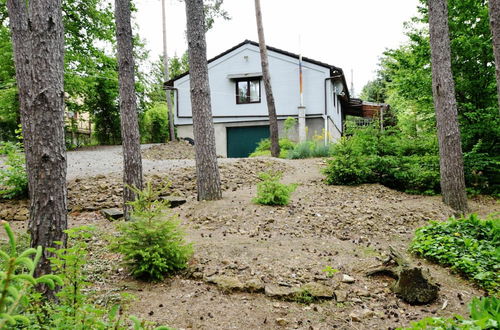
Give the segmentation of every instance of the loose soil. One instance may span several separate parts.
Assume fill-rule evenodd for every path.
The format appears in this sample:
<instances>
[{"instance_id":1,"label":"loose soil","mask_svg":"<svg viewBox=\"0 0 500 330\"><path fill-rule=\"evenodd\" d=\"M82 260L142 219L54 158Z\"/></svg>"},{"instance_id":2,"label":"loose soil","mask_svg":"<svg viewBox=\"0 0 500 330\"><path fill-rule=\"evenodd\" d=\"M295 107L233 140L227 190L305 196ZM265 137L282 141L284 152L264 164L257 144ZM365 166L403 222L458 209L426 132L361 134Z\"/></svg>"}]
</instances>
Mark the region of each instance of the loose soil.
<instances>
[{"instance_id":1,"label":"loose soil","mask_svg":"<svg viewBox=\"0 0 500 330\"><path fill-rule=\"evenodd\" d=\"M120 256L108 251L104 237L115 232L114 224L105 219L98 210L119 204L121 196L120 178L116 176L102 176L69 182L70 212L70 226L93 225L99 228L93 243L88 266L98 301L104 302L115 299L119 292L129 292L138 298L130 304L129 312L141 318L180 329L385 329L408 325L411 321L431 316L467 315L467 305L473 296L482 296L484 292L447 269L416 258L406 253L415 229L426 224L429 219L445 221L453 212L442 203L439 196L408 195L376 184L351 187L325 185L320 170L325 161L318 159L295 160L245 159L233 163L221 165L221 175L224 189L222 201L198 202L195 197L195 168L176 169L170 172L153 174L148 177L158 186L164 181L171 181L169 193L186 197L187 203L169 212L179 214L187 234L187 240L194 244L195 252L188 271L154 284L133 280L120 262ZM385 277L365 277L364 272L369 266L379 264L390 246L395 247L414 263L428 269L441 287L438 300L429 305L411 306L398 299L389 289L393 280ZM277 207L256 205L251 201L256 193L257 172L270 169L284 171L284 183L299 183L289 206ZM250 282L263 286L275 286L288 290L312 282L321 284L336 291L337 299L320 300L309 305L270 297L263 292L252 292L238 284ZM500 210L497 200L483 197L469 200L471 211L483 216ZM327 266L340 270L331 279L322 270ZM235 285L214 285L214 278L224 278ZM14 221L13 226L20 232L25 226L25 221ZM354 278L355 283L342 283L344 273ZM0 207L18 210L23 207L4 203Z\"/></svg>"}]
</instances>

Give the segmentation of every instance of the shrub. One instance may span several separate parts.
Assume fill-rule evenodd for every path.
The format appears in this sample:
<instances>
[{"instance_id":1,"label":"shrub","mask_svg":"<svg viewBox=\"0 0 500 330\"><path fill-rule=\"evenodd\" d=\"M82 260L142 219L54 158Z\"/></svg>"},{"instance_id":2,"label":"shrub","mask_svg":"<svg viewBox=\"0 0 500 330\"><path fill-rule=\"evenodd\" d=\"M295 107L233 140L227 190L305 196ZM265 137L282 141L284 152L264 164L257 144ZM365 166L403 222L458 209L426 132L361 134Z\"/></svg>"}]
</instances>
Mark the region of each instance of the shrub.
<instances>
[{"instance_id":1,"label":"shrub","mask_svg":"<svg viewBox=\"0 0 500 330\"><path fill-rule=\"evenodd\" d=\"M271 147L271 143L269 139L262 139L258 144L254 152L249 155L249 157L270 156L271 156L270 147ZM286 138L283 138L279 140L280 150L280 158L287 158L288 152L294 148L295 144L295 143L290 140Z\"/></svg>"},{"instance_id":2,"label":"shrub","mask_svg":"<svg viewBox=\"0 0 500 330\"><path fill-rule=\"evenodd\" d=\"M142 141L146 143L162 143L166 142L169 137L169 135L167 107L165 103L155 103L152 107L145 111L142 117L141 124Z\"/></svg>"},{"instance_id":3,"label":"shrub","mask_svg":"<svg viewBox=\"0 0 500 330\"><path fill-rule=\"evenodd\" d=\"M24 198L28 196L28 180L25 168L25 158L20 147L6 142L1 148L3 153L7 155L3 168L0 166L0 198L10 199L19 198Z\"/></svg>"},{"instance_id":4,"label":"shrub","mask_svg":"<svg viewBox=\"0 0 500 330\"><path fill-rule=\"evenodd\" d=\"M446 222L432 222L427 226L417 229L415 236L410 248L412 252L425 258L446 266L450 266L454 270L462 274L475 282L480 286L492 293L498 293L500 289L500 280L498 276L500 269L500 255L497 250L500 243L500 218L495 218L491 220L479 220L476 215L472 215L458 220L452 219Z\"/></svg>"},{"instance_id":5,"label":"shrub","mask_svg":"<svg viewBox=\"0 0 500 330\"><path fill-rule=\"evenodd\" d=\"M286 185L279 182L283 174L279 172L260 172L259 177L262 181L257 184L257 197L253 199L253 202L260 204L267 205L287 205L289 202L291 193L296 189L297 185L295 184Z\"/></svg>"},{"instance_id":6,"label":"shrub","mask_svg":"<svg viewBox=\"0 0 500 330\"><path fill-rule=\"evenodd\" d=\"M496 329L500 326L500 300L495 297L482 297L481 299L473 298L469 306L470 312L470 320L465 319L461 316L457 315L453 318L428 317L416 322L412 322L411 326L406 328L399 328L397 329L416 330L433 330L461 329L465 330Z\"/></svg>"},{"instance_id":7,"label":"shrub","mask_svg":"<svg viewBox=\"0 0 500 330\"><path fill-rule=\"evenodd\" d=\"M327 162L327 166L323 173L327 176L326 181L330 184L342 184L353 185L363 183L372 183L377 182L394 189L412 193L437 194L440 190L439 158L437 151L437 140L432 136L423 136L417 140L405 137L399 132L393 129L382 131L373 127L355 129L353 135L343 139L331 148L332 159Z\"/></svg>"},{"instance_id":8,"label":"shrub","mask_svg":"<svg viewBox=\"0 0 500 330\"><path fill-rule=\"evenodd\" d=\"M133 188L137 195L136 201L130 203L133 209L132 215L133 221L123 223L119 227L120 235L113 244L113 249L123 254L126 263L129 267L133 276L142 280L160 281L167 275L187 267L187 262L192 254L192 246L184 242L184 233L180 228L179 221L174 215L166 219L161 218L163 213L168 206L168 201L159 200L160 192L154 192L150 182L143 191Z\"/></svg>"}]
</instances>

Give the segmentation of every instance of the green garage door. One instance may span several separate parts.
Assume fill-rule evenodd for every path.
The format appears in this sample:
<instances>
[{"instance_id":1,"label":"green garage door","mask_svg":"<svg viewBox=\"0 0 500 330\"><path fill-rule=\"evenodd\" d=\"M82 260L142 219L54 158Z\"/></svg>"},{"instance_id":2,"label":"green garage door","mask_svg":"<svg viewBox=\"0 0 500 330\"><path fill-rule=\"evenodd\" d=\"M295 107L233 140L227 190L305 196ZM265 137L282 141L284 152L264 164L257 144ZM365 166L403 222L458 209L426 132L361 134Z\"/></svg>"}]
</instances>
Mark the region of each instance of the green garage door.
<instances>
[{"instance_id":1,"label":"green garage door","mask_svg":"<svg viewBox=\"0 0 500 330\"><path fill-rule=\"evenodd\" d=\"M269 138L269 126L268 125L264 126L258 126L236 127L227 127L227 157L230 158L249 157L247 156L254 151L259 141L266 138Z\"/></svg>"}]
</instances>

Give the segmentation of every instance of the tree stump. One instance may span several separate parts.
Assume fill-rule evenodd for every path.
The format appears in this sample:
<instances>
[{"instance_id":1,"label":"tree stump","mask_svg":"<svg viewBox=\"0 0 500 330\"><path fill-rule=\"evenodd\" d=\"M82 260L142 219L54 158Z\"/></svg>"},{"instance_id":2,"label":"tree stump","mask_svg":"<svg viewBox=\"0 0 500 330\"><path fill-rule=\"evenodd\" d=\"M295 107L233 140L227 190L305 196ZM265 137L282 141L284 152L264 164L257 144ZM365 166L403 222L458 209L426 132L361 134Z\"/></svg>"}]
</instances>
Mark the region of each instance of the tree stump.
<instances>
[{"instance_id":1,"label":"tree stump","mask_svg":"<svg viewBox=\"0 0 500 330\"><path fill-rule=\"evenodd\" d=\"M428 271L424 273L421 268L410 265L406 259L399 253L390 246L390 253L387 259L383 262L382 266L377 266L370 269L364 274L367 276L382 274L386 274L396 279L396 281L391 288L396 295L405 301L413 305L430 303L436 299L438 294L439 289L438 285L433 282Z\"/></svg>"}]
</instances>

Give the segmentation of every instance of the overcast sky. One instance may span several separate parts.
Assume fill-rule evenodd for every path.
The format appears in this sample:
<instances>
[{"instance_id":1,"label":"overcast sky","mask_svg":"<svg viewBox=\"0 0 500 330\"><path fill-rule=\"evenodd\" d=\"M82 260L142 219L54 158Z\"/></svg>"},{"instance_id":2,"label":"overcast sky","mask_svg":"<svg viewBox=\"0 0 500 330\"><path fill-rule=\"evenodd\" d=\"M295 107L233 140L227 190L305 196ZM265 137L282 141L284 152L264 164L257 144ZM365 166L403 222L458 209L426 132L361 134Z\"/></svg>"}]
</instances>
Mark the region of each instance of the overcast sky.
<instances>
[{"instance_id":1,"label":"overcast sky","mask_svg":"<svg viewBox=\"0 0 500 330\"><path fill-rule=\"evenodd\" d=\"M379 58L385 49L396 47L406 40L404 34L403 23L416 15L418 0L261 0L265 36L267 45L296 53L301 53L307 57L343 68L350 88L351 68L354 73L354 85L357 96L368 80L373 79ZM253 0L224 0L224 7L232 18L230 21L217 20L213 29L207 33L208 59L247 39L258 41ZM152 57L156 59L162 52L161 0L139 0L137 6L136 22L140 29L140 34L146 41ZM181 55L187 48L185 37L186 23L184 3L174 0L166 0L167 11L168 51L170 55Z\"/></svg>"}]
</instances>

